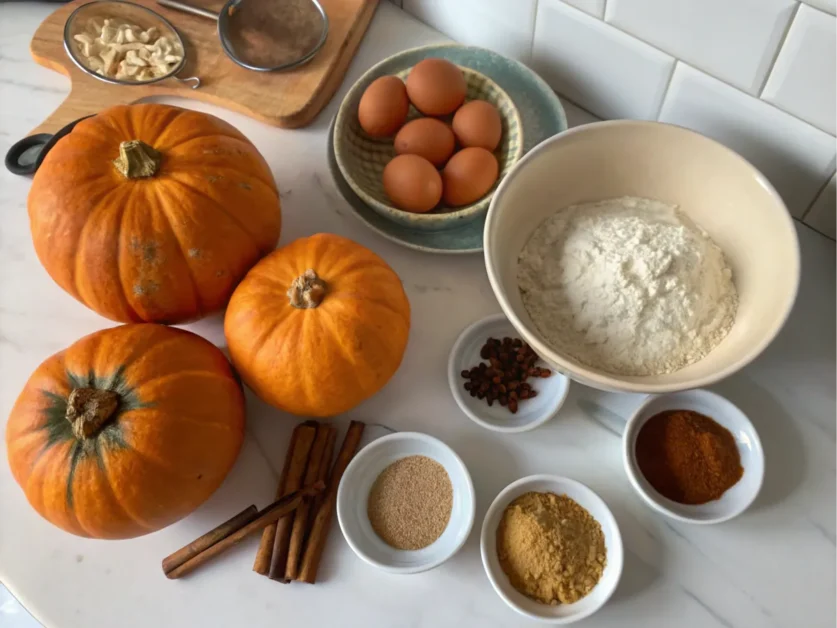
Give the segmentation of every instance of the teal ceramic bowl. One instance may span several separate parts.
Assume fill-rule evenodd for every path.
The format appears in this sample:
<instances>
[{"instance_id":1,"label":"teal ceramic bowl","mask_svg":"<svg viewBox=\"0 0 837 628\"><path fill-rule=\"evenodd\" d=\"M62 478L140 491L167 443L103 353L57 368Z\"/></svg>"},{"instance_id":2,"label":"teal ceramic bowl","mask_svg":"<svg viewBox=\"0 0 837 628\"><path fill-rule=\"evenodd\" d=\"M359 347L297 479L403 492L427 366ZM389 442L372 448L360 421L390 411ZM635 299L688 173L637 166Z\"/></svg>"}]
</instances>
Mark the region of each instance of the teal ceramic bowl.
<instances>
[{"instance_id":1,"label":"teal ceramic bowl","mask_svg":"<svg viewBox=\"0 0 837 628\"><path fill-rule=\"evenodd\" d=\"M357 114L360 98L370 83L381 76L394 75L405 80L415 62L414 51L405 51L389 58L376 65L360 78L346 95L337 114L333 144L336 162L347 183L359 198L376 213L400 225L416 230L437 231L458 228L485 215L494 191L504 176L521 157L524 149L523 128L520 116L511 97L490 78L470 68L459 66L465 76L467 87L466 102L477 99L488 101L499 110L503 126L503 133L500 144L494 153L499 165L499 178L486 195L474 203L463 207L449 207L442 203L429 212L421 214L404 211L392 205L383 188L382 177L385 166L395 155L392 138L371 138L360 127ZM420 113L411 105L407 121L420 117Z\"/></svg>"}]
</instances>

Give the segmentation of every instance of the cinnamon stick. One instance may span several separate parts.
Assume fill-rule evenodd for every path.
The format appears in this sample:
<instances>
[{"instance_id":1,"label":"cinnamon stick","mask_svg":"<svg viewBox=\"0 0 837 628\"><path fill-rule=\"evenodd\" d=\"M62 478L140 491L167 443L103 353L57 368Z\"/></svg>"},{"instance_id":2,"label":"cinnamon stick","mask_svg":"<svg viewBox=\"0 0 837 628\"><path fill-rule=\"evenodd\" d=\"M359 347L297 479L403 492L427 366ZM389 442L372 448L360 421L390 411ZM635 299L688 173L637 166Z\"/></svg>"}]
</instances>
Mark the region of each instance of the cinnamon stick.
<instances>
[{"instance_id":1,"label":"cinnamon stick","mask_svg":"<svg viewBox=\"0 0 837 628\"><path fill-rule=\"evenodd\" d=\"M298 490L302 485L312 446L317 432L316 423L312 421L302 424L299 428L299 434L291 456L291 460L284 486L283 495ZM269 564L268 575L271 579L282 580L284 576L289 547L293 518L285 517L276 522L274 540Z\"/></svg>"},{"instance_id":2,"label":"cinnamon stick","mask_svg":"<svg viewBox=\"0 0 837 628\"><path fill-rule=\"evenodd\" d=\"M169 579L176 579L186 575L239 542L249 535L259 530L294 511L306 496L314 496L325 489L324 483L318 482L314 484L289 494L274 502L259 512L256 518L209 547L194 556L166 574Z\"/></svg>"},{"instance_id":3,"label":"cinnamon stick","mask_svg":"<svg viewBox=\"0 0 837 628\"><path fill-rule=\"evenodd\" d=\"M184 563L257 518L260 513L254 504L244 510L174 553L163 559L162 564L163 571L167 574Z\"/></svg>"},{"instance_id":4,"label":"cinnamon stick","mask_svg":"<svg viewBox=\"0 0 837 628\"><path fill-rule=\"evenodd\" d=\"M305 498L293 515L293 523L291 529L283 582L287 583L296 579L302 555L304 541L308 529L309 513L312 502L312 498ZM310 485L317 481L321 473L321 466L328 468L330 458L324 462L324 454L330 435L333 448L333 434L337 432L334 427L319 424L311 450L305 474L304 485ZM270 578L275 578L272 573Z\"/></svg>"},{"instance_id":5,"label":"cinnamon stick","mask_svg":"<svg viewBox=\"0 0 837 628\"><path fill-rule=\"evenodd\" d=\"M327 490L315 517L298 576L299 580L311 584L315 583L318 569L328 536L334 513L339 483L349 463L356 453L365 426L362 422L351 421L340 451L331 473Z\"/></svg>"},{"instance_id":6,"label":"cinnamon stick","mask_svg":"<svg viewBox=\"0 0 837 628\"><path fill-rule=\"evenodd\" d=\"M274 523L264 529L260 543L253 566L253 570L262 575L267 575L269 571L277 525ZM306 426L310 425L310 422L299 424L293 430L286 455L283 467L277 486L275 498L278 499L286 494L285 485L292 461L294 452L301 433Z\"/></svg>"},{"instance_id":7,"label":"cinnamon stick","mask_svg":"<svg viewBox=\"0 0 837 628\"><path fill-rule=\"evenodd\" d=\"M323 455L320 471L316 480L322 481L327 483L332 464L337 433L336 429L332 427L328 434L328 438ZM305 543L306 547L312 529L314 520L323 500L325 493L321 493L313 498L311 507L308 514L308 520L306 526L306 534Z\"/></svg>"}]
</instances>

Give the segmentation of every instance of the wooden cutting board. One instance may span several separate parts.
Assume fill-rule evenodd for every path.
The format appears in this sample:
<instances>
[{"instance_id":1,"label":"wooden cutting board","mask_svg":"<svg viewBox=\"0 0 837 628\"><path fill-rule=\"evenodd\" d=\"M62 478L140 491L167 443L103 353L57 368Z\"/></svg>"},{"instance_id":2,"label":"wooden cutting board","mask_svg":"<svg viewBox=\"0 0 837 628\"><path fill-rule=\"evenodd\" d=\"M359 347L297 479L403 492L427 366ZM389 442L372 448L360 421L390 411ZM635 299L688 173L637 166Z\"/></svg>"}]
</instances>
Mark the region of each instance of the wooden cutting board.
<instances>
[{"instance_id":1,"label":"wooden cutting board","mask_svg":"<svg viewBox=\"0 0 837 628\"><path fill-rule=\"evenodd\" d=\"M151 85L124 86L108 84L84 73L70 59L63 47L63 30L66 19L74 9L90 0L74 0L55 11L37 28L30 46L31 53L37 63L66 75L71 79L71 90L64 102L33 133L54 133L69 123L113 105L130 103L152 95L172 95L201 100L242 113L271 125L288 128L302 127L310 123L328 102L338 87L374 13L378 0L320 0L329 18L328 40L313 60L301 67L285 72L260 73L240 68L224 54L218 39L215 21L162 7L152 0L133 0L160 13L174 24L184 40L187 62L179 77L198 76L202 85L195 90L171 78ZM223 0L193 0L198 5L218 11L223 5Z\"/></svg>"}]
</instances>

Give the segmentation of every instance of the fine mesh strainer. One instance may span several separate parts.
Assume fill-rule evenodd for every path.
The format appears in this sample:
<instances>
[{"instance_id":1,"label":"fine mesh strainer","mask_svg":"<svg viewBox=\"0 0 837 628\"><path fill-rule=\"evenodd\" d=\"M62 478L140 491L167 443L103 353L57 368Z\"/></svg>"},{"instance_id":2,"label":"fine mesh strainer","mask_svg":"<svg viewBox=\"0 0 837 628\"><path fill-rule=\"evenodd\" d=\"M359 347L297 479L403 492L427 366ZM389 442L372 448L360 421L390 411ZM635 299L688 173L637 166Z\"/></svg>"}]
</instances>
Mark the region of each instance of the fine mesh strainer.
<instances>
[{"instance_id":1,"label":"fine mesh strainer","mask_svg":"<svg viewBox=\"0 0 837 628\"><path fill-rule=\"evenodd\" d=\"M168 79L173 79L188 84L193 89L200 87L200 79L196 77L182 77L178 76L186 64L186 47L177 29L160 14L145 6L123 0L94 0L78 7L70 15L65 23L63 35L65 49L69 57L77 67L87 74L105 82L120 85L140 85L154 83ZM104 24L108 19L133 25L142 30L152 29L172 43L180 58L176 63L170 65L167 71L151 78L141 79L127 77L121 78L97 70L91 63L95 60L83 54L76 37L90 29L91 23Z\"/></svg>"},{"instance_id":2,"label":"fine mesh strainer","mask_svg":"<svg viewBox=\"0 0 837 628\"><path fill-rule=\"evenodd\" d=\"M219 38L223 49L230 59L242 67L256 71L276 71L294 68L311 60L322 47L328 36L328 19L324 10L317 0L228 0L219 13L175 0L157 0L160 5L217 20Z\"/></svg>"}]
</instances>

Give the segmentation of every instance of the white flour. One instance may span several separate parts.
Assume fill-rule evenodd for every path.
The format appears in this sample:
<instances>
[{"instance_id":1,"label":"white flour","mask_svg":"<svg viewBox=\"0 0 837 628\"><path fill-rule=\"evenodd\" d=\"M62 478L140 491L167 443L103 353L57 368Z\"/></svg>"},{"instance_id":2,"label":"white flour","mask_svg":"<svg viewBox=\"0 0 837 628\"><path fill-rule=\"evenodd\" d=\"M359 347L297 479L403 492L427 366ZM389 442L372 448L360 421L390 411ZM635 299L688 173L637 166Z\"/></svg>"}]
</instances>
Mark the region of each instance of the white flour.
<instances>
[{"instance_id":1,"label":"white flour","mask_svg":"<svg viewBox=\"0 0 837 628\"><path fill-rule=\"evenodd\" d=\"M641 376L669 373L689 365L706 355L727 335L734 322L738 301L730 270L719 247L701 229L675 207L647 199L626 197L568 207L559 211L539 225L519 255L517 278L524 306L549 344L586 364L615 374Z\"/></svg>"}]
</instances>

